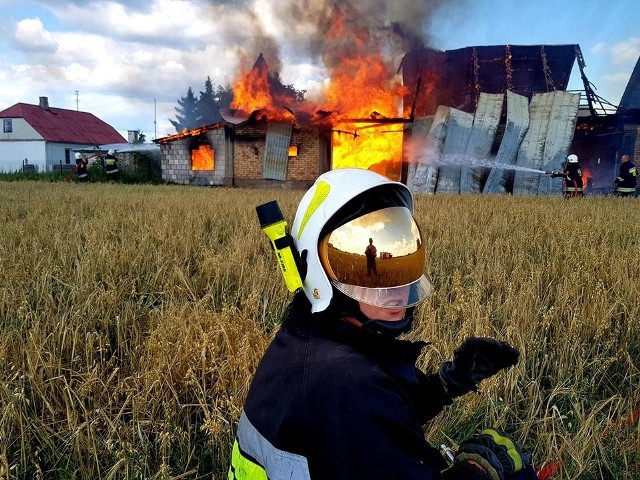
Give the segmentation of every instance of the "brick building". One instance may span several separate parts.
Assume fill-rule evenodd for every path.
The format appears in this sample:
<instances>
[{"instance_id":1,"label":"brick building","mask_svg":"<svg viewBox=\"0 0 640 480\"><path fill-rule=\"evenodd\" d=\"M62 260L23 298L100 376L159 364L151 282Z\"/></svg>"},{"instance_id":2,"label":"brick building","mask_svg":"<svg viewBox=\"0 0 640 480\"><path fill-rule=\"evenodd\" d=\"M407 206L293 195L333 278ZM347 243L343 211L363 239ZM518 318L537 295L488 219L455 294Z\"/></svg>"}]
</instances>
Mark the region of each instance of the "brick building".
<instances>
[{"instance_id":1,"label":"brick building","mask_svg":"<svg viewBox=\"0 0 640 480\"><path fill-rule=\"evenodd\" d=\"M310 125L299 126L294 120L269 121L252 117L237 124L226 122L201 127L155 140L160 145L162 154L162 179L167 182L183 184L252 187L279 187L308 188L318 176L330 168L330 134L327 130Z\"/></svg>"}]
</instances>

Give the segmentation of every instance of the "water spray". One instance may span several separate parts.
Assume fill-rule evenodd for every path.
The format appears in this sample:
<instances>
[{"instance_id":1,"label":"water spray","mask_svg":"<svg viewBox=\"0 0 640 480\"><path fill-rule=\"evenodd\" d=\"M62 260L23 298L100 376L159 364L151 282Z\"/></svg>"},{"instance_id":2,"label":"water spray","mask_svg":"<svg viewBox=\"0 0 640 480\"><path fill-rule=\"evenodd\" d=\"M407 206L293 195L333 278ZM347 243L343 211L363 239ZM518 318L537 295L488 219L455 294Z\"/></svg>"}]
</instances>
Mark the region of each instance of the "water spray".
<instances>
[{"instance_id":1,"label":"water spray","mask_svg":"<svg viewBox=\"0 0 640 480\"><path fill-rule=\"evenodd\" d=\"M472 168L495 168L513 171L525 172L552 175L552 172L557 174L559 172L538 169L503 163L486 159L477 158L466 154L445 154L443 155L438 155L437 158L430 158L426 155L423 155L418 158L418 163L426 163L437 167L446 166L464 166Z\"/></svg>"}]
</instances>

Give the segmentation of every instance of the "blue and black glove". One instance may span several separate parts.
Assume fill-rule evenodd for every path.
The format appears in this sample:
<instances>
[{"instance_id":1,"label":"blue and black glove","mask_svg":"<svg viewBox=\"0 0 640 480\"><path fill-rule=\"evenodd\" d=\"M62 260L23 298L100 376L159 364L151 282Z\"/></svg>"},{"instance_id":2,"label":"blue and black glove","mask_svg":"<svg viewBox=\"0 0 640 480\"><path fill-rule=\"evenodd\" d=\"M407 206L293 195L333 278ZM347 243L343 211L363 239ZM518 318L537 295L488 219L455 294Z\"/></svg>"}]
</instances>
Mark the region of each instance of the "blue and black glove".
<instances>
[{"instance_id":1,"label":"blue and black glove","mask_svg":"<svg viewBox=\"0 0 640 480\"><path fill-rule=\"evenodd\" d=\"M455 457L455 462L474 462L479 465L491 476L492 480L534 480L538 478L532 466L532 455L527 449L512 439L507 434L497 429L491 428L484 430L477 436L461 443Z\"/></svg>"},{"instance_id":2,"label":"blue and black glove","mask_svg":"<svg viewBox=\"0 0 640 480\"><path fill-rule=\"evenodd\" d=\"M477 391L478 385L482 380L494 375L503 369L511 367L517 363L519 356L519 351L507 343L490 338L470 337L463 342L454 352L453 360L442 363L439 374L444 387L448 395L453 398L463 395L471 391Z\"/></svg>"}]
</instances>

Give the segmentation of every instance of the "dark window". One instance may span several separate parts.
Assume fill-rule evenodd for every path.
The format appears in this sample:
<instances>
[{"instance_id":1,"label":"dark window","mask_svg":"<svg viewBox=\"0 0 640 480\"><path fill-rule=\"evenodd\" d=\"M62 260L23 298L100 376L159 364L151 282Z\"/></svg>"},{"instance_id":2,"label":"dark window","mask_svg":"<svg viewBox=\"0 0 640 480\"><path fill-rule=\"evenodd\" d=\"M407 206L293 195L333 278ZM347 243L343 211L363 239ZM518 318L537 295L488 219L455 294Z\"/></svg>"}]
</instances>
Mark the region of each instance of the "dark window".
<instances>
[{"instance_id":1,"label":"dark window","mask_svg":"<svg viewBox=\"0 0 640 480\"><path fill-rule=\"evenodd\" d=\"M6 133L12 133L13 129L12 128L12 119L3 119L3 132Z\"/></svg>"},{"instance_id":2,"label":"dark window","mask_svg":"<svg viewBox=\"0 0 640 480\"><path fill-rule=\"evenodd\" d=\"M70 155L71 150L69 149L65 149L65 164L70 164L71 162L71 153Z\"/></svg>"}]
</instances>

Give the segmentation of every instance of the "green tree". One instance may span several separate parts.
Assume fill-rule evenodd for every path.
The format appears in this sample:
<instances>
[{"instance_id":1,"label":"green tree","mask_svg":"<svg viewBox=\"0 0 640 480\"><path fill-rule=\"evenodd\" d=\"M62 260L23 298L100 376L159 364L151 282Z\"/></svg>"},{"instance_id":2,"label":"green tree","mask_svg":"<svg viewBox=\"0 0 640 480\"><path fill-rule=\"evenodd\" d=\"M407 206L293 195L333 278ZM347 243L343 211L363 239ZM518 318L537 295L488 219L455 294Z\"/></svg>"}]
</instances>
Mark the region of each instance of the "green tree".
<instances>
[{"instance_id":1,"label":"green tree","mask_svg":"<svg viewBox=\"0 0 640 480\"><path fill-rule=\"evenodd\" d=\"M208 75L204 85L206 90L200 92L199 100L196 106L197 117L199 125L206 125L216 123L222 121L222 117L220 115L218 106L215 100L215 93L212 81Z\"/></svg>"},{"instance_id":2,"label":"green tree","mask_svg":"<svg viewBox=\"0 0 640 480\"><path fill-rule=\"evenodd\" d=\"M233 97L233 93L230 86L225 87L218 85L214 88L213 82L208 76L204 84L205 90L200 92L200 96L197 105L198 125L207 125L225 121L220 113L220 108L228 108L231 104Z\"/></svg>"},{"instance_id":3,"label":"green tree","mask_svg":"<svg viewBox=\"0 0 640 480\"><path fill-rule=\"evenodd\" d=\"M177 100L179 107L175 107L176 113L176 120L169 120L178 133L199 126L198 119L198 106L197 108L198 101L195 96L191 87L189 87L186 96Z\"/></svg>"}]
</instances>

